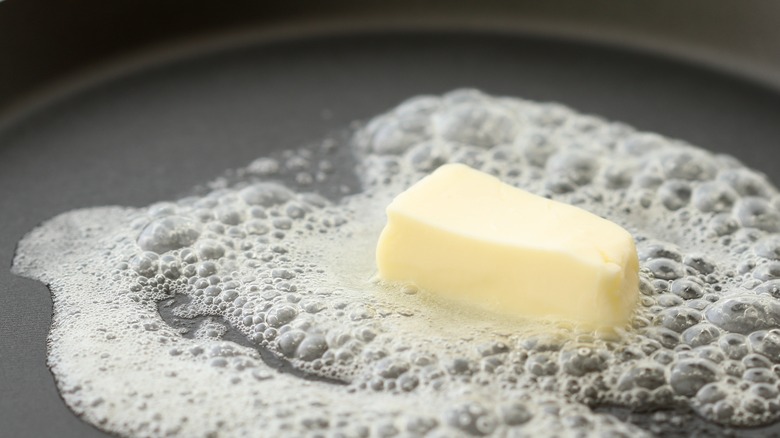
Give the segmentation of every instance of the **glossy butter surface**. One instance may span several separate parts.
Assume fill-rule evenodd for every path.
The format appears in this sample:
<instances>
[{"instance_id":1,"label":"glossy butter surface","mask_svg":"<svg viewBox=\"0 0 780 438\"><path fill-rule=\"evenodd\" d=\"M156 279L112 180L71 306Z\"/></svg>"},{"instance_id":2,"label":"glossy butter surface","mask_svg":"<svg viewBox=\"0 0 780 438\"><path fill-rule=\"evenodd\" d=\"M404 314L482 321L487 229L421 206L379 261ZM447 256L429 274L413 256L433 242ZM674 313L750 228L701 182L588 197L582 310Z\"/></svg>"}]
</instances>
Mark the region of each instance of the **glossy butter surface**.
<instances>
[{"instance_id":1,"label":"glossy butter surface","mask_svg":"<svg viewBox=\"0 0 780 438\"><path fill-rule=\"evenodd\" d=\"M503 183L494 177L460 164L449 164L441 167L398 196L387 208L388 222L379 239L376 254L379 277L385 281L411 283L425 290L481 308L512 315L569 320L590 327L624 326L628 322L638 297L638 259L632 236L622 227L582 209L535 195Z\"/></svg>"}]
</instances>

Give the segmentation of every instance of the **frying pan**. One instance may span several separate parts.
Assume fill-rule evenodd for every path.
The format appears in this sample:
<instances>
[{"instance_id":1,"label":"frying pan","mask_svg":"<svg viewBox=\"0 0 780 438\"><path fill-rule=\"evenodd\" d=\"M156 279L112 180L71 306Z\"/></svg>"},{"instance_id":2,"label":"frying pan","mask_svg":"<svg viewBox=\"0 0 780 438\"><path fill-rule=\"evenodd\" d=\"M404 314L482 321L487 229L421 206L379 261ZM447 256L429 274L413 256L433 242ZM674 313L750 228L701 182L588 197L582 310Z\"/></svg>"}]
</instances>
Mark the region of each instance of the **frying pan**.
<instances>
[{"instance_id":1,"label":"frying pan","mask_svg":"<svg viewBox=\"0 0 780 438\"><path fill-rule=\"evenodd\" d=\"M767 1L526 1L299 1L295 2L235 1L82 0L78 1L6 0L0 5L0 264L10 266L16 241L40 222L70 209L101 205L141 206L186 194L190 188L271 151L304 145L358 120L368 118L415 94L444 92L457 87L475 87L496 94L562 102L584 112L597 114L733 155L780 183L780 93L780 3ZM0 284L0 436L98 437L107 435L76 418L61 401L45 363L46 337L51 319L51 300L43 284L14 276L2 268ZM729 432L696 419L675 430L653 430L652 415L612 411L651 430L669 435L718 434ZM730 432L748 436L768 436L780 434L780 425Z\"/></svg>"}]
</instances>

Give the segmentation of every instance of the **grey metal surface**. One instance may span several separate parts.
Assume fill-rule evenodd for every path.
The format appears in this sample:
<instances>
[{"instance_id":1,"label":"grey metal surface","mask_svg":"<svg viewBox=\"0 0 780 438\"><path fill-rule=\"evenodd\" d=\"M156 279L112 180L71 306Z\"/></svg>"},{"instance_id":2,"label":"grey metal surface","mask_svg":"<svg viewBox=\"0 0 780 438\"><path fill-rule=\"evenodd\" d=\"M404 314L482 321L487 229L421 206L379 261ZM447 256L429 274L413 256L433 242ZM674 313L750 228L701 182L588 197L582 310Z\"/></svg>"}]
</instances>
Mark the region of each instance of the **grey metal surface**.
<instances>
[{"instance_id":1,"label":"grey metal surface","mask_svg":"<svg viewBox=\"0 0 780 438\"><path fill-rule=\"evenodd\" d=\"M775 163L780 162L780 123L780 95L771 89L681 62L626 51L518 34L450 31L374 33L363 31L331 37L307 37L293 29L270 38L223 40L217 50L198 50L209 42L193 41L189 57L179 52L139 54L121 70L90 76L77 88L50 101L43 94L36 105L9 112L0 133L0 265L10 266L15 243L37 223L72 208L112 204L139 206L185 193L189 189L270 150L307 144L358 119L365 119L416 93L437 93L464 86L478 87L492 93L563 102L579 110L617 119L719 151L731 153L780 183ZM53 379L45 365L45 340L51 316L51 302L45 286L13 276L4 268L0 272L0 425L1 436L105 436L73 416L58 397ZM776 428L750 434L765 434Z\"/></svg>"}]
</instances>

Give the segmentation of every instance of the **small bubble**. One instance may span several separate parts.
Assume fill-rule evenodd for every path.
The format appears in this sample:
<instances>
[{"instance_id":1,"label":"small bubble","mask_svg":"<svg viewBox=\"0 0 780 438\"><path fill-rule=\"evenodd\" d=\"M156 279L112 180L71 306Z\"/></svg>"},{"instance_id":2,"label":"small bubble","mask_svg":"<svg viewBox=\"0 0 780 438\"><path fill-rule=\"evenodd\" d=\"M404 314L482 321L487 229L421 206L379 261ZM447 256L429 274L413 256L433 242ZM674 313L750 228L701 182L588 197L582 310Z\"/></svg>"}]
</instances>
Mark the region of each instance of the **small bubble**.
<instances>
[{"instance_id":1,"label":"small bubble","mask_svg":"<svg viewBox=\"0 0 780 438\"><path fill-rule=\"evenodd\" d=\"M281 185L274 183L258 183L241 190L240 195L247 204L255 206L270 207L282 204L288 201L292 198L293 194L290 190Z\"/></svg>"},{"instance_id":2,"label":"small bubble","mask_svg":"<svg viewBox=\"0 0 780 438\"><path fill-rule=\"evenodd\" d=\"M693 396L706 384L716 380L718 373L717 368L709 362L699 359L685 359L674 364L671 369L669 382L676 393L685 396Z\"/></svg>"},{"instance_id":3,"label":"small bubble","mask_svg":"<svg viewBox=\"0 0 780 438\"><path fill-rule=\"evenodd\" d=\"M140 248L146 251L151 251L160 254L192 245L198 238L200 234L199 226L193 221L185 217L172 216L155 220L149 223L143 230L139 236L137 241Z\"/></svg>"},{"instance_id":4,"label":"small bubble","mask_svg":"<svg viewBox=\"0 0 780 438\"><path fill-rule=\"evenodd\" d=\"M204 239L197 242L195 246L195 250L201 260L213 260L221 258L224 255L225 251L224 247L218 242L216 240L208 239Z\"/></svg>"},{"instance_id":5,"label":"small bubble","mask_svg":"<svg viewBox=\"0 0 780 438\"><path fill-rule=\"evenodd\" d=\"M159 257L155 252L146 251L141 254L133 257L129 263L131 269L138 273L138 274L148 278L154 277L158 273L159 267Z\"/></svg>"}]
</instances>

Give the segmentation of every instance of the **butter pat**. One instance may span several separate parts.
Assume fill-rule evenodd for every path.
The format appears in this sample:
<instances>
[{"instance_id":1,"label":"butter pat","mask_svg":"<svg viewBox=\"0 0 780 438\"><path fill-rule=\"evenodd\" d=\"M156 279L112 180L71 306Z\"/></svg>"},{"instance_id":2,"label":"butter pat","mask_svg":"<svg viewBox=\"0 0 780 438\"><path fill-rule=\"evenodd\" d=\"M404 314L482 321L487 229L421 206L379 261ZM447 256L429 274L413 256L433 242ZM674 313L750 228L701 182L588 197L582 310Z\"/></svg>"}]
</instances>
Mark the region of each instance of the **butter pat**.
<instances>
[{"instance_id":1,"label":"butter pat","mask_svg":"<svg viewBox=\"0 0 780 438\"><path fill-rule=\"evenodd\" d=\"M638 258L632 236L622 227L582 209L535 195L503 183L497 178L459 164L449 164L441 167L395 198L387 208L388 221L378 241L376 256L379 277L384 281L413 284L424 290L477 307L506 314L573 321L589 328L613 327L627 325L638 298Z\"/></svg>"}]
</instances>

